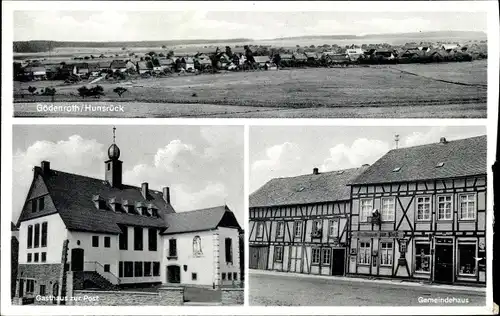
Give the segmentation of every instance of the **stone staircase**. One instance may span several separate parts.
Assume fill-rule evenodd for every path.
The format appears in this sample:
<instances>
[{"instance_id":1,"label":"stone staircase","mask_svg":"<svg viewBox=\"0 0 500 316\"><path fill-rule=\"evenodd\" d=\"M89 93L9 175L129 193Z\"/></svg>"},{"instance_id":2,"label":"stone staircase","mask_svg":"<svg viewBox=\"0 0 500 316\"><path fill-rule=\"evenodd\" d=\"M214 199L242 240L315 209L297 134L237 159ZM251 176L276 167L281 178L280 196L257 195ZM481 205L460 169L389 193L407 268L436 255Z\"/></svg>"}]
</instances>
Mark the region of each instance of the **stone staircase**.
<instances>
[{"instance_id":1,"label":"stone staircase","mask_svg":"<svg viewBox=\"0 0 500 316\"><path fill-rule=\"evenodd\" d=\"M81 271L77 272L74 272L74 290L93 289L98 289L110 291L121 289L118 285L114 285L108 280L97 272L95 271Z\"/></svg>"}]
</instances>

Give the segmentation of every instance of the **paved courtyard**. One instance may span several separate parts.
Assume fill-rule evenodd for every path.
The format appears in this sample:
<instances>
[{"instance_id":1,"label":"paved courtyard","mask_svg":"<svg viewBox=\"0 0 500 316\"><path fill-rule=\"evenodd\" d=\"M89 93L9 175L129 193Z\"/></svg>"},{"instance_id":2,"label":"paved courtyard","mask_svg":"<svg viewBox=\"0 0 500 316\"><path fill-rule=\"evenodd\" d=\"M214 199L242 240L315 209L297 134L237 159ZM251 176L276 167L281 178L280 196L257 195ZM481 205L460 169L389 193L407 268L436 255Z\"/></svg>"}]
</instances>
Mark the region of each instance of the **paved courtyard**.
<instances>
[{"instance_id":1,"label":"paved courtyard","mask_svg":"<svg viewBox=\"0 0 500 316\"><path fill-rule=\"evenodd\" d=\"M330 277L319 277L302 275L262 272L251 269L249 281L249 305L263 305L286 306L304 305L315 306L375 306L379 305L392 306L459 306L463 305L474 306L480 306L485 305L485 289L446 286L428 285L396 281L378 281Z\"/></svg>"}]
</instances>

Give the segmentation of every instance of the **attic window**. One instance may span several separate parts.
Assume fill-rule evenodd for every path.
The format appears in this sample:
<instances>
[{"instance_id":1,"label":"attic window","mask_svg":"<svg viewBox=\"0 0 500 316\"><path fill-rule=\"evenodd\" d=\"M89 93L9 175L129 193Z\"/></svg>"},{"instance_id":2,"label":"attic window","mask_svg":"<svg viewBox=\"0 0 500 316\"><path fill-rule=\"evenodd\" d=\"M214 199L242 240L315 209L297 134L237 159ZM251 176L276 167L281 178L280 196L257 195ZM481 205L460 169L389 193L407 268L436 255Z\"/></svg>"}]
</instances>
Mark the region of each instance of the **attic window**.
<instances>
[{"instance_id":1,"label":"attic window","mask_svg":"<svg viewBox=\"0 0 500 316\"><path fill-rule=\"evenodd\" d=\"M444 162L439 162L435 167L437 168L442 167L444 166Z\"/></svg>"},{"instance_id":2,"label":"attic window","mask_svg":"<svg viewBox=\"0 0 500 316\"><path fill-rule=\"evenodd\" d=\"M393 169L392 172L399 172L401 169L401 167L397 167Z\"/></svg>"}]
</instances>

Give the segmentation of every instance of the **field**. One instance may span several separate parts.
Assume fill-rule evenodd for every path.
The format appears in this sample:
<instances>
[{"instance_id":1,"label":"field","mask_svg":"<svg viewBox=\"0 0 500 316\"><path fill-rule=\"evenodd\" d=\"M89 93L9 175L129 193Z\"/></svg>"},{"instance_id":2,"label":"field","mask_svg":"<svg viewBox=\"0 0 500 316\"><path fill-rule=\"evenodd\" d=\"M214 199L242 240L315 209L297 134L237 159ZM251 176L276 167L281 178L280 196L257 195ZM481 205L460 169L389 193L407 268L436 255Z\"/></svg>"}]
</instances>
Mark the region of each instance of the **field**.
<instances>
[{"instance_id":1,"label":"field","mask_svg":"<svg viewBox=\"0 0 500 316\"><path fill-rule=\"evenodd\" d=\"M187 75L113 82L100 81L106 95L98 99L83 99L78 96L77 89L84 84L70 85L47 81L24 83L14 82L15 116L33 116L48 115L36 111L34 102L51 102L50 97L30 95L26 88L31 85L40 88L53 85L56 89L55 101L69 103L82 102L123 102L127 109L125 113L107 114L133 117L148 116L172 117L179 116L193 116L280 117L469 117L486 117L486 104L487 60L466 63L414 64L342 68L283 69L278 71L230 72L217 74ZM111 90L118 86L129 89L121 98ZM93 114L58 113L65 116Z\"/></svg>"}]
</instances>

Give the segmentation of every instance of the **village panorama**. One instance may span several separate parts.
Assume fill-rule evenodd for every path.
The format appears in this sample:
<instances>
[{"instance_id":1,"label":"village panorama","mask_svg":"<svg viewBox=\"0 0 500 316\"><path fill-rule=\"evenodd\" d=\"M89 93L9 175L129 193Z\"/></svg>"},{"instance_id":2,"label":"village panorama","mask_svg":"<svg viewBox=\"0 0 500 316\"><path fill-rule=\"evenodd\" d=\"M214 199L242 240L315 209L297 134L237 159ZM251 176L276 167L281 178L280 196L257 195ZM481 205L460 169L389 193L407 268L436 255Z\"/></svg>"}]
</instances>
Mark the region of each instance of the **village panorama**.
<instances>
[{"instance_id":1,"label":"village panorama","mask_svg":"<svg viewBox=\"0 0 500 316\"><path fill-rule=\"evenodd\" d=\"M120 42L17 41L13 43L14 55L14 116L195 117L281 118L308 117L332 118L351 117L437 117L450 118L471 117L486 118L487 38L484 32L449 31L353 36L312 36L258 40L251 39Z\"/></svg>"}]
</instances>

